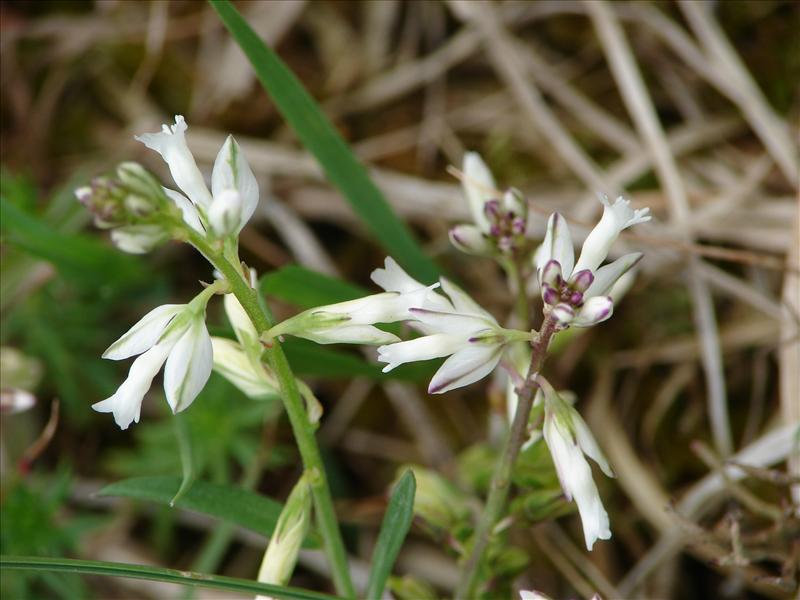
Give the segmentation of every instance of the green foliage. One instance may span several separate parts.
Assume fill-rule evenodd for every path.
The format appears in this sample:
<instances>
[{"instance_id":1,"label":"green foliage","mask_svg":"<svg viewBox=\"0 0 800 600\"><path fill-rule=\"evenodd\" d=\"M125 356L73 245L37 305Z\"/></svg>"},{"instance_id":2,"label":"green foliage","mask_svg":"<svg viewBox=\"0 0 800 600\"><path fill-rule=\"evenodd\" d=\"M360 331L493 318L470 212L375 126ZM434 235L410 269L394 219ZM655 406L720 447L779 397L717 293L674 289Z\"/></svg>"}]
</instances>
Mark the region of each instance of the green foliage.
<instances>
[{"instance_id":1,"label":"green foliage","mask_svg":"<svg viewBox=\"0 0 800 600\"><path fill-rule=\"evenodd\" d=\"M4 554L47 556L52 555L65 555L75 550L81 535L97 524L98 519L72 515L66 525L58 515L69 494L70 478L67 472L63 470L53 476L28 478L4 482L2 501L0 505L0 553ZM0 595L4 598L31 598L39 596L46 590L47 597L64 598L84 598L89 594L81 579L73 575L49 573L43 573L36 575L19 573L0 576Z\"/></svg>"},{"instance_id":2,"label":"green foliage","mask_svg":"<svg viewBox=\"0 0 800 600\"><path fill-rule=\"evenodd\" d=\"M373 233L382 246L415 276L426 281L436 279L438 272L436 266L422 251L403 222L397 217L362 165L313 99L276 53L267 47L228 0L216 0L211 3L225 25L250 61L259 80L305 148L315 156L330 181L337 187Z\"/></svg>"},{"instance_id":3,"label":"green foliage","mask_svg":"<svg viewBox=\"0 0 800 600\"><path fill-rule=\"evenodd\" d=\"M381 598L393 565L404 541L411 524L414 512L414 501L416 486L415 478L411 470L407 470L394 487L382 524L378 539L372 557L372 562L366 595L368 599L377 599Z\"/></svg>"},{"instance_id":4,"label":"green foliage","mask_svg":"<svg viewBox=\"0 0 800 600\"><path fill-rule=\"evenodd\" d=\"M212 373L208 383L189 409L182 414L190 443L194 475L200 479L209 479L217 483L229 483L232 463L244 469L257 454L261 427L265 419L265 411L275 419L281 408L276 400L252 401L219 375ZM147 475L175 475L184 471L180 448L171 416L163 419L141 423L132 430L137 442L134 447L117 449L110 454L107 465L118 477L133 477ZM277 467L285 464L292 456L285 446L276 446L267 459L266 467ZM165 416L169 411L160 394L148 400L158 402Z\"/></svg>"},{"instance_id":5,"label":"green foliage","mask_svg":"<svg viewBox=\"0 0 800 600\"><path fill-rule=\"evenodd\" d=\"M268 537L272 534L282 508L281 504L260 494L234 486L214 484L203 481L197 481L175 502L174 506L201 513L239 525ZM108 485L99 492L99 496L118 496L147 501L169 506L183 482L180 477L143 477L124 480Z\"/></svg>"}]
</instances>

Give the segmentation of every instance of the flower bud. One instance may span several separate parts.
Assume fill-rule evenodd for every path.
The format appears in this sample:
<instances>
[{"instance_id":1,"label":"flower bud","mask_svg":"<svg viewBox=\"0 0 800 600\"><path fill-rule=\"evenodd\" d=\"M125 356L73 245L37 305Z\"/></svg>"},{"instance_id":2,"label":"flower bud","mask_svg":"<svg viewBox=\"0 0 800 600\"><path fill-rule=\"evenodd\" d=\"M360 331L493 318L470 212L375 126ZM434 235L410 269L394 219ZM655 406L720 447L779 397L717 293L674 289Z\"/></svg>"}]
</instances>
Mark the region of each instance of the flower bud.
<instances>
[{"instance_id":1,"label":"flower bud","mask_svg":"<svg viewBox=\"0 0 800 600\"><path fill-rule=\"evenodd\" d=\"M145 201L151 204L154 210L159 208L163 205L164 197L164 193L161 184L143 167L139 164L134 162L123 162L117 168L117 177L128 193L140 197Z\"/></svg>"},{"instance_id":2,"label":"flower bud","mask_svg":"<svg viewBox=\"0 0 800 600\"><path fill-rule=\"evenodd\" d=\"M492 254L492 246L479 228L473 225L458 225L449 230L449 236L452 244L458 249L466 253L481 256L486 256Z\"/></svg>"},{"instance_id":3,"label":"flower bud","mask_svg":"<svg viewBox=\"0 0 800 600\"><path fill-rule=\"evenodd\" d=\"M276 526L262 561L258 576L258 582L280 585L288 583L294 569L300 549L309 529L312 503L307 472L300 479L292 490L280 515ZM266 600L265 596L257 596L257 600Z\"/></svg>"},{"instance_id":4,"label":"flower bud","mask_svg":"<svg viewBox=\"0 0 800 600\"><path fill-rule=\"evenodd\" d=\"M111 238L113 242L120 250L133 254L140 254L147 253L158 245L166 241L169 237L167 232L162 226L155 224L145 224L141 225L133 225L115 228L111 233Z\"/></svg>"},{"instance_id":5,"label":"flower bud","mask_svg":"<svg viewBox=\"0 0 800 600\"><path fill-rule=\"evenodd\" d=\"M238 233L242 209L242 198L238 191L233 189L228 189L221 192L213 201L208 211L209 221L212 231L219 237L225 237L232 234Z\"/></svg>"}]
</instances>

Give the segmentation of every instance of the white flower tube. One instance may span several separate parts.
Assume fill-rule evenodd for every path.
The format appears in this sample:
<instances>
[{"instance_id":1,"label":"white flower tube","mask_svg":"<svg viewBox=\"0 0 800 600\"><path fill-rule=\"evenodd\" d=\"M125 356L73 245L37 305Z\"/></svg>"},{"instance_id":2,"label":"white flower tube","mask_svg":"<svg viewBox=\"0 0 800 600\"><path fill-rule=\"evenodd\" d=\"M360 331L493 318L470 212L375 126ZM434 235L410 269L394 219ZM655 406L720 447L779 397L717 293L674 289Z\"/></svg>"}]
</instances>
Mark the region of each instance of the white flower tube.
<instances>
[{"instance_id":1,"label":"white flower tube","mask_svg":"<svg viewBox=\"0 0 800 600\"><path fill-rule=\"evenodd\" d=\"M580 257L575 267L576 272L586 269L593 271L605 260L612 245L621 231L635 224L646 222L651 219L648 208L634 210L630 206L630 202L622 196L618 197L612 205L606 196L602 195L598 197L605 208L600 221L590 233L583 244Z\"/></svg>"},{"instance_id":2,"label":"white flower tube","mask_svg":"<svg viewBox=\"0 0 800 600\"><path fill-rule=\"evenodd\" d=\"M564 493L568 500L576 502L583 526L586 547L590 552L596 539L609 539L611 535L608 515L603 506L589 464L583 455L589 456L596 462L607 476L614 477L613 472L585 422L576 410L561 398L548 382L540 376L538 381L544 394L545 402L545 419L543 429L543 434L553 460Z\"/></svg>"}]
</instances>

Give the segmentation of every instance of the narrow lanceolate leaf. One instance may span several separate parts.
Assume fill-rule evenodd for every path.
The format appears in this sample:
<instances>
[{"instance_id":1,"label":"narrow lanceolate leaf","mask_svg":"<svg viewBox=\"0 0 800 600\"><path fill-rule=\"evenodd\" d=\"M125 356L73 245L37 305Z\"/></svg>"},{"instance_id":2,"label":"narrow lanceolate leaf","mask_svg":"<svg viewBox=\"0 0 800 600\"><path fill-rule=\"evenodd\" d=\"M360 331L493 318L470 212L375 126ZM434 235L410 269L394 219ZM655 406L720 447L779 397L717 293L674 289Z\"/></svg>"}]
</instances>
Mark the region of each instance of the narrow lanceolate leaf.
<instances>
[{"instance_id":1,"label":"narrow lanceolate leaf","mask_svg":"<svg viewBox=\"0 0 800 600\"><path fill-rule=\"evenodd\" d=\"M335 600L334 596L296 588L260 583L255 581L230 577L133 564L60 558L50 558L19 556L1 556L0 561L0 571L20 570L43 571L49 573L70 573L130 578L201 587L251 595L257 594L284 600Z\"/></svg>"},{"instance_id":2,"label":"narrow lanceolate leaf","mask_svg":"<svg viewBox=\"0 0 800 600\"><path fill-rule=\"evenodd\" d=\"M201 513L230 522L259 533L267 537L271 536L283 506L280 503L257 493L240 488L197 481L178 495L183 480L178 477L142 477L128 479L108 485L98 493L102 496L120 496L169 505L175 500L174 506Z\"/></svg>"},{"instance_id":3,"label":"narrow lanceolate leaf","mask_svg":"<svg viewBox=\"0 0 800 600\"><path fill-rule=\"evenodd\" d=\"M212 0L212 5L231 34L249 59L260 82L305 147L315 156L328 178L341 192L386 250L415 277L424 281L434 281L439 273L436 266L422 251L407 228L390 207L361 164L310 95L274 51L267 47L228 0Z\"/></svg>"},{"instance_id":4,"label":"narrow lanceolate leaf","mask_svg":"<svg viewBox=\"0 0 800 600\"><path fill-rule=\"evenodd\" d=\"M400 479L394 489L388 505L374 551L366 596L367 600L379 600L382 596L386 583L398 554L412 522L416 483L412 471L407 470Z\"/></svg>"},{"instance_id":5,"label":"narrow lanceolate leaf","mask_svg":"<svg viewBox=\"0 0 800 600\"><path fill-rule=\"evenodd\" d=\"M169 503L170 506L174 506L189 490L196 477L196 471L194 461L190 431L184 415L177 413L174 417L174 424L181 462L182 470L182 480L179 488Z\"/></svg>"}]
</instances>

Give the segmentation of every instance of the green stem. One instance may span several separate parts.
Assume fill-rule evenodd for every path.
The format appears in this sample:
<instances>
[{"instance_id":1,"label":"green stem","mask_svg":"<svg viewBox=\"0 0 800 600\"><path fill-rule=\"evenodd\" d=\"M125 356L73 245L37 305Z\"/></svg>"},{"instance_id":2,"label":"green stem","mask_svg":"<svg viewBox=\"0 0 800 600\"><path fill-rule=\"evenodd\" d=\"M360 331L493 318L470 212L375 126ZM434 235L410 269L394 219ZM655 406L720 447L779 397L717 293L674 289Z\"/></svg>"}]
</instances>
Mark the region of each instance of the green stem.
<instances>
[{"instance_id":1,"label":"green stem","mask_svg":"<svg viewBox=\"0 0 800 600\"><path fill-rule=\"evenodd\" d=\"M276 340L264 353L268 363L274 372L281 391L281 395L305 469L313 474L311 485L318 524L331 565L335 587L340 595L353 599L356 594L350 577L345 547L340 533L320 452L314 434L314 429L305 411L303 399L292 371L280 344ZM210 243L194 231L188 231L188 239L222 274L231 286L231 290L251 320L259 335L271 328L274 322L267 306L259 301L258 293L249 284L243 275L237 258L235 264L213 248Z\"/></svg>"},{"instance_id":2,"label":"green stem","mask_svg":"<svg viewBox=\"0 0 800 600\"><path fill-rule=\"evenodd\" d=\"M490 541L494 526L499 520L507 500L510 487L513 467L520 450L527 436L527 428L534 397L538 386L534 377L541 369L545 361L550 340L555 332L556 320L551 316L547 316L538 335L532 344L532 357L524 385L517 393L518 403L514 419L502 453L495 470L486 504L474 536L474 543L469 557L462 573L462 577L455 595L456 600L467 600L477 597L475 592L484 555Z\"/></svg>"}]
</instances>

